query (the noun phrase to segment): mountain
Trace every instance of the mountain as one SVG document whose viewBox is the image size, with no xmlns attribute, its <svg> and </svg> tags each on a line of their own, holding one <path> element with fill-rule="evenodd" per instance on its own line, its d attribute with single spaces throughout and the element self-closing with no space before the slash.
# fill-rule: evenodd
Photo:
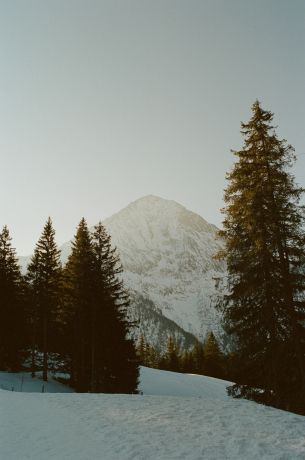
<svg viewBox="0 0 305 460">
<path fill-rule="evenodd" d="M 189 346 L 194 342 L 196 337 L 202 340 L 210 329 L 220 338 L 222 332 L 220 315 L 215 308 L 225 273 L 225 263 L 215 260 L 214 255 L 222 248 L 222 242 L 217 237 L 218 228 L 207 222 L 201 217 L 176 202 L 150 195 L 139 199 L 103 222 L 119 252 L 124 270 L 124 281 L 130 291 L 132 302 L 132 319 L 140 319 L 136 335 L 143 332 L 149 342 L 158 346 L 165 343 L 169 333 L 176 336 L 182 345 Z M 62 246 L 62 259 L 65 263 L 70 252 L 71 241 Z M 22 260 L 23 265 L 28 261 Z"/>
</svg>

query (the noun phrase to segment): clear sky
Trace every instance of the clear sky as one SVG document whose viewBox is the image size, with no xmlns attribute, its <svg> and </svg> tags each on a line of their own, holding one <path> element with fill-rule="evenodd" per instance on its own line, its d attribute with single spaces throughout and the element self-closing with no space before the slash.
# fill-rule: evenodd
<svg viewBox="0 0 305 460">
<path fill-rule="evenodd" d="M 71 238 L 81 217 L 85 215 L 90 225 L 114 213 L 141 196 L 152 194 L 178 201 L 211 222 L 220 225 L 222 200 L 226 172 L 232 167 L 233 158 L 230 149 L 241 147 L 240 122 L 249 120 L 251 105 L 257 97 L 265 108 L 274 111 L 279 136 L 285 138 L 295 147 L 298 158 L 295 171 L 299 184 L 305 185 L 305 151 L 305 0 L 298 0 L 0 0 L 0 226 L 8 224 L 19 255 L 31 253 L 48 216 L 52 216 L 60 244 Z"/>
</svg>

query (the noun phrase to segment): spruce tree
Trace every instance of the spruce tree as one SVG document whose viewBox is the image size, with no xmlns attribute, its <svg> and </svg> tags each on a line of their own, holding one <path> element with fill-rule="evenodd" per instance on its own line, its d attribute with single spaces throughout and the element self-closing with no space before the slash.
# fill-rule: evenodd
<svg viewBox="0 0 305 460">
<path fill-rule="evenodd" d="M 179 372 L 180 368 L 180 359 L 178 346 L 173 336 L 169 336 L 167 344 L 167 348 L 165 356 L 166 362 L 166 368 L 171 371 L 178 372 Z"/>
<path fill-rule="evenodd" d="M 194 363 L 193 352 L 191 351 L 184 351 L 183 356 L 182 354 L 181 367 L 183 372 L 186 373 L 195 373 L 195 367 Z"/>
<path fill-rule="evenodd" d="M 194 373 L 199 374 L 203 374 L 204 370 L 204 354 L 203 347 L 202 343 L 198 340 L 197 340 L 192 350 L 193 370 Z"/>
<path fill-rule="evenodd" d="M 209 376 L 221 378 L 223 375 L 223 366 L 224 356 L 222 352 L 215 336 L 212 331 L 207 335 L 207 339 L 205 341 L 203 349 L 204 357 L 204 371 L 205 375 L 209 375 Z"/>
<path fill-rule="evenodd" d="M 19 370 L 21 363 L 24 332 L 24 317 L 22 297 L 22 279 L 15 251 L 11 244 L 11 239 L 8 228 L 5 225 L 0 235 L 0 369 L 14 371 Z"/>
<path fill-rule="evenodd" d="M 32 376 L 35 372 L 34 359 L 35 348 L 37 341 L 43 355 L 43 380 L 47 382 L 48 376 L 48 353 L 50 344 L 51 332 L 54 327 L 59 306 L 60 288 L 61 273 L 60 252 L 57 247 L 55 240 L 55 231 L 52 224 L 51 218 L 48 218 L 40 238 L 37 243 L 34 254 L 28 267 L 27 277 L 30 287 L 31 297 L 33 304 L 31 313 L 32 335 Z"/>
<path fill-rule="evenodd" d="M 75 239 L 72 245 L 72 252 L 68 260 L 65 272 L 67 294 L 67 326 L 72 330 L 70 351 L 72 364 L 71 369 L 73 386 L 79 391 L 105 392 L 120 393 L 131 393 L 136 392 L 138 380 L 138 361 L 134 344 L 130 336 L 130 324 L 127 317 L 129 298 L 119 277 L 122 270 L 116 250 L 111 247 L 111 239 L 100 222 L 91 234 L 83 218 L 78 227 Z"/>
<path fill-rule="evenodd" d="M 155 368 L 159 368 L 160 357 L 159 353 L 155 348 L 153 345 L 150 345 L 146 343 L 146 364 L 144 364 L 148 367 Z"/>
<path fill-rule="evenodd" d="M 304 275 L 304 210 L 299 203 L 303 190 L 295 184 L 294 177 L 289 171 L 295 160 L 293 148 L 284 141 L 279 139 L 272 124 L 273 114 L 261 108 L 260 104 L 257 100 L 252 107 L 252 117 L 248 123 L 242 123 L 242 133 L 244 137 L 244 147 L 238 151 L 234 151 L 237 161 L 228 176 L 229 184 L 225 192 L 224 229 L 221 234 L 225 242 L 225 248 L 222 255 L 227 260 L 229 288 L 230 292 L 226 297 L 224 304 L 224 317 L 227 330 L 234 339 L 243 381 L 246 385 L 237 385 L 231 389 L 231 394 L 260 400 L 282 407 L 305 412 L 304 390 L 305 386 L 305 335 L 304 322 L 305 318 L 304 299 L 305 280 Z M 261 388 L 256 392 L 255 387 Z"/>
<path fill-rule="evenodd" d="M 146 342 L 143 334 L 141 334 L 139 338 L 136 351 L 137 351 L 137 354 L 140 365 L 147 366 L 147 344 Z"/>
<path fill-rule="evenodd" d="M 90 368 L 91 355 L 90 351 L 91 347 L 91 332 L 93 301 L 95 287 L 94 272 L 94 260 L 92 244 L 92 239 L 86 222 L 83 217 L 78 226 L 74 240 L 72 243 L 72 250 L 65 268 L 64 273 L 66 295 L 65 310 L 66 325 L 67 347 L 71 360 L 71 381 L 77 391 L 84 392 L 89 390 Z"/>
<path fill-rule="evenodd" d="M 94 228 L 92 236 L 92 242 L 95 265 L 95 278 L 97 282 L 95 290 L 95 305 L 94 309 L 96 317 L 94 324 L 94 335 L 98 353 L 96 359 L 95 390 L 128 393 L 136 392 L 138 381 L 138 360 L 136 356 L 136 347 L 130 335 L 132 323 L 128 320 L 128 310 L 130 303 L 129 296 L 120 277 L 122 268 L 116 249 L 111 247 L 111 237 L 107 233 L 105 228 L 100 222 Z"/>
</svg>

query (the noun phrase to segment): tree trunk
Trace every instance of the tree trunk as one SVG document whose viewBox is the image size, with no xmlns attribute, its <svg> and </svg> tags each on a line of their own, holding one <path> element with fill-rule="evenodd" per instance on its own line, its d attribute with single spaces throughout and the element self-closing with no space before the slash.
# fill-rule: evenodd
<svg viewBox="0 0 305 460">
<path fill-rule="evenodd" d="M 47 342 L 47 315 L 46 306 L 44 306 L 43 328 L 43 380 L 46 381 L 48 380 L 48 361 Z"/>
<path fill-rule="evenodd" d="M 32 335 L 31 354 L 31 376 L 33 379 L 36 375 L 36 369 L 35 350 L 35 338 L 36 338 L 34 321 L 33 319 L 32 330 Z"/>
<path fill-rule="evenodd" d="M 95 376 L 96 372 L 95 365 L 95 326 L 93 322 L 92 323 L 92 328 L 91 347 L 91 380 L 90 384 L 91 392 L 95 392 L 96 390 L 96 385 Z"/>
</svg>

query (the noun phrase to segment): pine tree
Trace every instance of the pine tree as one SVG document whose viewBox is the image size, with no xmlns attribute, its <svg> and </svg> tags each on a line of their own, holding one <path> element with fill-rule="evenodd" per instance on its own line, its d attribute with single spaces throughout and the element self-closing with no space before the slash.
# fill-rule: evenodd
<svg viewBox="0 0 305 460">
<path fill-rule="evenodd" d="M 178 372 L 179 372 L 180 368 L 180 363 L 179 350 L 176 342 L 173 336 L 169 336 L 167 346 L 166 355 L 165 353 L 166 364 L 166 368 L 171 371 Z"/>
<path fill-rule="evenodd" d="M 71 358 L 71 381 L 77 391 L 84 392 L 90 390 L 89 380 L 91 376 L 90 366 L 91 358 L 91 329 L 93 302 L 93 297 L 95 288 L 94 269 L 94 258 L 92 244 L 92 239 L 86 222 L 83 217 L 78 226 L 74 241 L 72 243 L 72 250 L 65 268 L 64 273 L 66 296 L 65 308 L 67 348 Z"/>
<path fill-rule="evenodd" d="M 223 375 L 223 366 L 224 356 L 222 352 L 215 336 L 212 331 L 207 335 L 207 338 L 204 344 L 203 350 L 204 356 L 204 371 L 205 375 L 209 375 L 209 376 L 221 378 Z"/>
<path fill-rule="evenodd" d="M 95 309 L 99 322 L 94 321 L 95 327 L 100 324 L 98 332 L 104 337 L 98 339 L 97 343 L 102 346 L 97 360 L 96 389 L 100 391 L 107 391 L 125 393 L 136 393 L 138 382 L 138 360 L 136 356 L 136 347 L 130 335 L 130 329 L 132 325 L 128 318 L 129 296 L 120 277 L 122 267 L 115 248 L 111 247 L 111 237 L 107 233 L 105 228 L 100 222 L 94 228 L 92 239 L 97 284 L 95 291 Z M 97 330 L 94 335 L 97 337 Z"/>
<path fill-rule="evenodd" d="M 130 326 L 127 316 L 127 311 L 129 304 L 129 298 L 119 277 L 122 269 L 115 249 L 112 249 L 110 237 L 100 222 L 94 229 L 93 235 L 89 232 L 86 222 L 83 218 L 78 227 L 75 239 L 72 245 L 72 251 L 65 270 L 66 285 L 68 293 L 67 323 L 72 331 L 71 342 L 72 381 L 78 391 L 135 393 L 138 381 L 138 362 L 133 341 L 129 336 Z"/>
<path fill-rule="evenodd" d="M 37 243 L 34 254 L 28 267 L 27 277 L 30 287 L 31 296 L 33 303 L 31 314 L 32 334 L 32 376 L 35 371 L 34 358 L 36 343 L 37 341 L 42 349 L 43 357 L 43 380 L 47 382 L 48 376 L 48 353 L 52 327 L 55 323 L 59 305 L 61 273 L 60 254 L 55 241 L 55 231 L 52 224 L 51 218 L 48 218 L 43 230 L 42 234 Z"/>
<path fill-rule="evenodd" d="M 37 271 L 32 270 L 31 274 L 27 273 L 25 277 L 25 300 L 26 322 L 27 336 L 29 340 L 30 351 L 31 365 L 31 375 L 33 379 L 36 375 L 37 366 L 36 357 L 38 349 L 38 333 L 41 328 L 39 310 L 37 303 L 36 291 L 34 287 L 37 283 L 38 279 L 38 275 Z M 38 256 L 36 252 L 35 252 L 31 259 L 30 265 L 38 267 Z M 35 272 L 35 278 L 33 277 Z"/>
<path fill-rule="evenodd" d="M 184 351 L 183 356 L 182 354 L 181 367 L 183 372 L 186 373 L 195 373 L 195 366 L 194 362 L 193 353 L 192 351 Z"/>
<path fill-rule="evenodd" d="M 198 340 L 197 340 L 192 350 L 193 370 L 194 373 L 199 374 L 203 374 L 204 370 L 204 354 L 203 347 L 202 343 Z"/>
<path fill-rule="evenodd" d="M 155 348 L 154 346 L 146 344 L 146 364 L 144 364 L 148 367 L 155 368 L 159 368 L 160 357 L 159 353 Z"/>
<path fill-rule="evenodd" d="M 24 330 L 24 316 L 22 298 L 22 279 L 16 256 L 15 250 L 11 245 L 11 239 L 8 228 L 5 225 L 0 235 L 0 365 L 1 369 L 14 371 L 19 370 L 21 364 L 22 348 L 24 344 L 23 338 Z"/>
<path fill-rule="evenodd" d="M 138 341 L 137 348 L 137 354 L 140 365 L 147 366 L 147 344 L 146 342 L 143 334 L 141 334 Z"/>
<path fill-rule="evenodd" d="M 304 299 L 305 282 L 303 268 L 304 246 L 304 209 L 300 208 L 299 201 L 303 190 L 295 184 L 294 178 L 288 170 L 295 160 L 293 148 L 283 140 L 279 140 L 272 125 L 273 114 L 262 109 L 257 100 L 252 108 L 252 119 L 247 123 L 242 123 L 242 133 L 245 139 L 244 148 L 233 153 L 238 157 L 234 167 L 227 177 L 230 182 L 225 192 L 224 229 L 221 234 L 225 242 L 225 248 L 222 256 L 226 258 L 229 276 L 229 285 L 230 293 L 226 298 L 224 304 L 224 315 L 227 331 L 233 336 L 245 385 L 237 385 L 231 389 L 231 394 L 262 400 L 281 407 L 305 411 L 304 389 L 305 385 L 304 354 L 305 345 L 304 322 L 305 318 Z M 257 392 L 253 387 L 260 387 L 263 391 Z"/>
</svg>

